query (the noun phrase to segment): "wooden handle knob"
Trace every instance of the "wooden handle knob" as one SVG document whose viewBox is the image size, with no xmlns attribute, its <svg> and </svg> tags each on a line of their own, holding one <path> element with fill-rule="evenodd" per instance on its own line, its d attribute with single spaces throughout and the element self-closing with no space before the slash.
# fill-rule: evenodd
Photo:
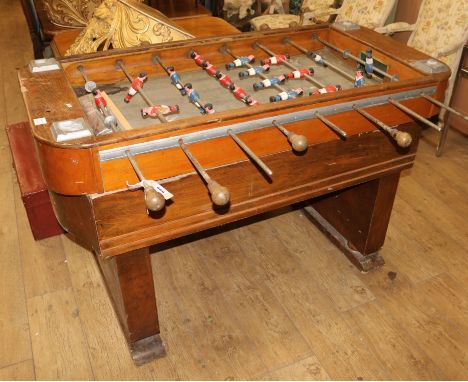
<svg viewBox="0 0 468 382">
<path fill-rule="evenodd" d="M 288 139 L 292 146 L 295 151 L 300 152 L 301 152 L 305 151 L 308 147 L 308 141 L 306 137 L 302 135 L 294 134 L 290 133 L 292 134 L 289 134 Z"/>
<path fill-rule="evenodd" d="M 208 188 L 210 192 L 211 196 L 211 199 L 214 204 L 219 206 L 223 206 L 229 203 L 230 199 L 230 195 L 229 190 L 225 187 L 221 186 L 221 185 L 214 181 L 212 181 L 208 183 Z"/>
<path fill-rule="evenodd" d="M 398 145 L 399 146 L 405 148 L 410 146 L 412 142 L 412 137 L 409 133 L 405 132 L 398 131 L 395 136 L 395 139 Z"/>
<path fill-rule="evenodd" d="M 145 191 L 145 202 L 148 210 L 151 211 L 158 211 L 162 210 L 165 206 L 165 200 L 162 194 L 158 192 L 153 188 L 146 188 Z"/>
</svg>

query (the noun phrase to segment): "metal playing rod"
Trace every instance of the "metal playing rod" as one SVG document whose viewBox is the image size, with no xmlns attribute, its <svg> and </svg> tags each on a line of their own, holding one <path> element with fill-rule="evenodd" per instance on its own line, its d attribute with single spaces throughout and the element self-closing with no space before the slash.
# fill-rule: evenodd
<svg viewBox="0 0 468 382">
<path fill-rule="evenodd" d="M 133 79 L 132 77 L 125 66 L 122 60 L 116 60 L 116 65 L 123 71 L 130 83 L 132 83 Z M 145 101 L 147 105 L 151 107 L 155 105 L 147 96 L 143 89 L 139 86 L 137 86 L 137 91 Z M 157 112 L 157 116 L 160 121 L 166 124 L 167 120 L 158 110 Z"/>
<path fill-rule="evenodd" d="M 94 81 L 90 81 L 87 75 L 83 66 L 81 65 L 80 64 L 77 68 L 77 69 L 81 74 L 85 82 L 85 83 L 84 87 L 87 92 L 90 93 L 94 90 L 95 90 L 97 86 L 95 82 Z"/>
<path fill-rule="evenodd" d="M 244 143 L 231 129 L 227 129 L 227 133 L 240 147 L 265 173 L 270 177 L 273 175 L 273 171 Z"/>
<path fill-rule="evenodd" d="M 353 82 L 353 84 L 355 80 L 354 76 L 351 75 L 347 73 L 335 65 L 326 60 L 327 59 L 322 58 L 323 63 L 328 67 L 333 69 L 335 71 L 347 79 Z M 299 45 L 287 37 L 283 39 L 283 43 L 288 44 L 292 46 L 298 50 L 303 53 L 310 59 L 314 61 L 312 57 L 310 56 L 314 53 L 310 51 Z"/>
<path fill-rule="evenodd" d="M 153 186 L 147 186 L 144 184 L 148 181 L 144 176 L 136 161 L 135 157 L 131 154 L 129 150 L 126 150 L 125 153 L 140 181 L 143 185 L 145 198 L 145 203 L 148 210 L 156 212 L 162 210 L 165 206 L 165 199 L 161 193 L 156 191 Z"/>
<path fill-rule="evenodd" d="M 224 51 L 230 55 L 235 59 L 237 59 L 240 57 L 236 55 L 228 48 L 229 47 L 224 46 L 220 49 L 223 51 Z M 283 87 L 278 84 L 272 84 L 272 87 L 276 88 L 278 91 L 282 92 L 286 91 Z M 261 78 L 265 80 L 269 80 L 268 76 L 267 76 L 262 73 L 257 73 L 257 75 Z M 253 68 L 253 66 L 248 63 L 245 63 L 244 66 L 248 68 Z"/>
<path fill-rule="evenodd" d="M 211 195 L 211 199 L 214 204 L 219 206 L 223 206 L 229 203 L 230 198 L 230 194 L 227 188 L 222 186 L 210 177 L 190 151 L 187 146 L 181 137 L 178 141 L 179 146 L 200 175 L 204 180 Z"/>
<path fill-rule="evenodd" d="M 261 49 L 265 52 L 271 56 L 275 56 L 275 53 L 263 45 L 258 42 L 253 43 L 254 48 L 257 47 Z M 318 80 L 315 79 L 309 75 L 305 74 L 304 77 L 306 79 L 310 82 L 321 87 L 321 88 L 325 87 L 325 84 L 324 84 Z M 295 71 L 295 70 L 299 70 L 296 66 L 286 61 L 282 60 L 281 59 L 282 64 Z"/>
<path fill-rule="evenodd" d="M 99 109 L 105 117 L 104 122 L 104 128 L 100 129 L 92 129 L 95 131 L 95 135 L 98 136 L 104 134 L 110 133 L 112 129 L 112 131 L 116 131 L 116 124 L 114 122 L 115 117 L 111 116 L 107 108 L 103 107 L 99 104 Z M 97 88 L 96 82 L 90 81 L 83 66 L 80 65 L 77 69 L 81 74 L 85 82 L 85 91 L 91 92 Z"/>
<path fill-rule="evenodd" d="M 331 121 L 325 117 L 320 114 L 319 112 L 315 112 L 315 116 L 336 133 L 345 140 L 347 137 L 347 133 Z"/>
<path fill-rule="evenodd" d="M 466 120 L 468 120 L 468 115 L 466 115 L 459 111 L 447 105 L 428 95 L 424 93 L 421 93 L 421 96 L 431 102 L 440 107 L 445 109 L 454 114 Z"/>
<path fill-rule="evenodd" d="M 318 41 L 324 45 L 342 54 L 344 58 L 350 58 L 363 65 L 367 64 L 362 60 L 358 57 L 353 55 L 348 51 L 350 50 L 344 50 L 332 44 L 325 40 L 321 39 L 318 35 L 314 33 L 311 38 L 314 39 Z M 398 81 L 400 76 L 396 75 L 392 75 L 374 66 L 373 69 L 376 72 L 388 78 L 392 81 Z"/>
<path fill-rule="evenodd" d="M 400 131 L 387 125 L 370 114 L 364 110 L 353 104 L 353 109 L 378 126 L 392 137 L 400 147 L 407 148 L 412 142 L 412 138 L 409 133 Z"/>
<path fill-rule="evenodd" d="M 159 56 L 155 55 L 152 57 L 153 63 L 155 63 L 157 62 L 164 70 L 167 74 L 170 74 L 165 65 L 162 61 Z"/>
<path fill-rule="evenodd" d="M 273 120 L 272 123 L 275 126 L 285 135 L 295 151 L 300 152 L 301 152 L 305 151 L 308 147 L 308 142 L 307 137 L 306 137 L 302 135 L 296 134 L 288 130 L 282 125 L 275 120 Z"/>
<path fill-rule="evenodd" d="M 404 112 L 408 114 L 418 120 L 422 122 L 428 126 L 440 131 L 442 130 L 441 127 L 433 123 L 419 114 L 410 109 L 399 102 L 389 97 L 388 102 L 395 106 Z"/>
<path fill-rule="evenodd" d="M 145 182 L 147 181 L 137 163 L 136 160 L 129 150 L 125 150 L 125 154 L 133 168 L 136 174 L 139 179 L 143 184 L 144 191 L 145 195 L 145 203 L 148 210 L 153 211 L 158 211 L 163 209 L 165 205 L 165 200 L 162 194 L 156 191 L 153 187 L 149 186 L 145 186 Z M 114 116 L 106 109 L 108 108 L 99 107 L 105 117 L 104 123 L 114 131 L 123 131 L 117 123 Z M 89 81 L 84 69 L 81 65 L 78 70 L 79 70 L 87 84 Z"/>
</svg>

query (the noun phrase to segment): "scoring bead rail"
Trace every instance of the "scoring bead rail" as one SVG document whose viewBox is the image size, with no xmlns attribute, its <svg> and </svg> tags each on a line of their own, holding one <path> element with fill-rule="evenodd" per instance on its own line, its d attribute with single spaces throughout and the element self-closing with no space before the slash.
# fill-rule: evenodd
<svg viewBox="0 0 468 382">
<path fill-rule="evenodd" d="M 342 54 L 345 59 L 350 58 L 361 64 L 365 66 L 366 62 L 358 57 L 351 54 L 349 50 L 342 49 L 321 38 L 315 33 L 312 35 L 312 39 L 318 41 L 324 45 Z M 399 77 L 398 74 L 392 75 L 374 66 L 373 70 L 383 76 L 388 78 L 392 81 L 399 81 Z"/>
</svg>

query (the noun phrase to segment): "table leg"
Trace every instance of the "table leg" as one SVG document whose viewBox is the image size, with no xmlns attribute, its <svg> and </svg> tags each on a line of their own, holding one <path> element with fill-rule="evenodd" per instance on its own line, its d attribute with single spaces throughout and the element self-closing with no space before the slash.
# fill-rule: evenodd
<svg viewBox="0 0 468 382">
<path fill-rule="evenodd" d="M 321 197 L 310 201 L 310 207 L 306 208 L 317 225 L 328 234 L 331 238 L 359 268 L 366 271 L 370 270 L 384 263 L 382 258 L 376 252 L 383 246 L 397 189 L 400 173 L 398 172 Z"/>
<path fill-rule="evenodd" d="M 148 362 L 158 357 L 165 355 L 165 349 L 160 337 L 160 333 L 151 262 L 148 248 L 138 250 L 106 259 L 96 256 L 103 275 L 116 312 L 125 335 L 135 364 L 140 365 Z"/>
</svg>

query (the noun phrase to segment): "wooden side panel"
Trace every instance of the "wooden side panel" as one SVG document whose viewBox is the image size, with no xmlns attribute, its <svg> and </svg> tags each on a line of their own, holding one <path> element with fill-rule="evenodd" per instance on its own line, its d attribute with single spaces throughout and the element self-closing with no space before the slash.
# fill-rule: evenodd
<svg viewBox="0 0 468 382">
<path fill-rule="evenodd" d="M 94 217 L 94 212 L 90 200 L 88 196 L 67 196 L 50 191 L 50 197 L 57 219 L 64 230 L 70 233 L 76 241 L 89 250 L 98 251 L 99 247 Z"/>
<path fill-rule="evenodd" d="M 162 179 L 192 173 L 193 169 L 180 148 L 174 148 L 137 156 L 137 162 L 147 178 L 152 179 Z M 246 160 L 245 154 L 231 138 L 227 137 L 214 140 L 204 141 L 189 145 L 190 149 L 202 165 L 206 168 L 213 168 Z M 274 127 L 239 134 L 240 138 L 259 156 L 265 158 L 273 154 L 290 151 L 290 145 L 284 135 Z M 132 183 L 138 182 L 133 169 L 127 159 L 121 159 L 101 163 L 104 191 L 111 191 L 125 188 L 127 182 Z M 345 151 L 347 142 L 342 142 L 338 136 L 317 118 L 284 125 L 285 127 L 297 134 L 306 136 L 310 145 L 320 144 L 324 142 L 334 141 L 337 145 L 342 144 Z M 379 134 L 375 125 L 356 112 L 351 111 L 327 117 L 333 122 L 345 130 L 349 137 L 355 137 L 373 131 Z M 413 121 L 411 117 L 392 105 L 381 105 L 367 109 L 371 113 L 390 126 Z M 424 98 L 401 102 L 422 115 L 428 116 L 431 105 Z"/>
<path fill-rule="evenodd" d="M 95 166 L 95 155 L 93 149 L 64 149 L 56 147 L 37 141 L 38 153 L 45 182 L 50 190 L 64 194 L 73 195 L 79 195 L 98 192 L 100 189 L 100 177 L 97 176 Z"/>
<path fill-rule="evenodd" d="M 210 170 L 211 177 L 231 190 L 231 203 L 229 208 L 213 209 L 207 190 L 200 178 L 194 174 L 164 184 L 175 196 L 162 213 L 149 216 L 146 211 L 142 191 L 128 191 L 109 194 L 92 200 L 99 237 L 100 251 L 106 257 L 161 242 L 240 219 L 357 184 L 410 167 L 414 159 L 415 145 L 406 152 L 397 149 L 382 133 L 367 133 L 357 137 L 352 137 L 346 142 L 329 142 L 311 146 L 306 154 L 301 156 L 286 152 L 266 157 L 265 162 L 274 172 L 273 179 L 269 180 L 248 161 Z M 419 130 L 415 125 L 408 128 L 417 141 Z"/>
</svg>

